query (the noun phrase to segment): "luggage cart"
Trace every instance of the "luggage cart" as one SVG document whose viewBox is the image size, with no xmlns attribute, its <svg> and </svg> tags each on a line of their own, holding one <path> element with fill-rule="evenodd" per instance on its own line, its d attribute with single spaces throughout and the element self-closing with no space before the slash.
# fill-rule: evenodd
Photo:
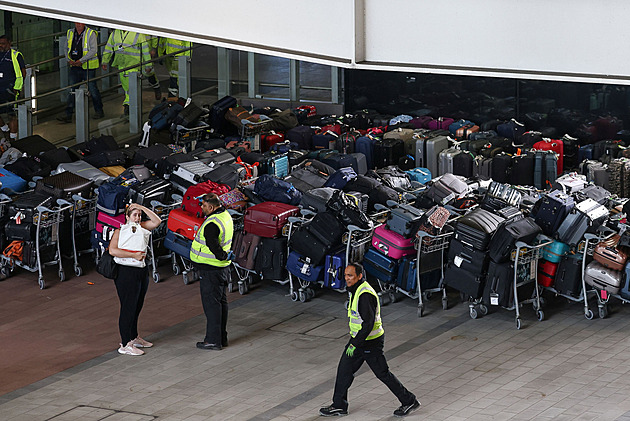
<svg viewBox="0 0 630 421">
<path fill-rule="evenodd" d="M 95 228 L 96 215 L 97 213 L 96 207 L 97 197 L 88 199 L 78 195 L 73 195 L 72 198 L 71 218 L 72 224 L 71 232 L 72 236 L 73 258 L 74 273 L 78 277 L 82 276 L 83 270 L 78 261 L 80 255 L 97 252 L 92 248 L 82 250 L 78 250 L 77 241 L 77 236 L 81 235 L 90 234 Z M 88 222 L 87 230 L 79 230 L 78 225 L 79 218 L 86 218 Z"/>
<path fill-rule="evenodd" d="M 201 123 L 201 125 L 193 128 L 187 128 L 178 124 L 175 130 L 174 142 L 175 144 L 184 148 L 184 152 L 189 152 L 195 149 L 197 142 L 210 138 L 210 136 L 214 131 L 207 123 Z"/>
<path fill-rule="evenodd" d="M 589 233 L 585 234 L 582 265 L 582 287 L 585 292 L 587 286 L 585 281 L 586 261 L 586 256 L 593 256 L 595 247 L 599 242 L 607 239 L 616 234 L 615 233 L 605 229 L 603 230 L 599 230 L 597 235 Z M 593 289 L 593 290 L 597 297 L 598 312 L 599 318 L 603 319 L 607 317 L 609 313 L 608 303 L 611 297 L 614 297 L 618 299 L 623 303 L 630 303 L 630 301 L 622 297 L 618 294 L 611 294 L 604 290 Z M 585 297 L 585 317 L 590 320 L 595 316 L 588 306 L 588 301 Z"/>
<path fill-rule="evenodd" d="M 267 130 L 267 127 L 272 120 L 271 119 L 258 122 L 250 122 L 241 126 L 241 137 L 245 140 L 250 141 L 252 150 L 260 150 L 260 135 Z"/>
<path fill-rule="evenodd" d="M 417 311 L 418 317 L 423 317 L 424 307 L 425 307 L 424 300 L 428 301 L 433 293 L 441 293 L 442 297 L 442 306 L 443 310 L 448 309 L 448 301 L 445 287 L 443 283 L 444 277 L 445 252 L 449 247 L 451 238 L 454 234 L 454 230 L 435 235 L 435 236 L 423 231 L 419 231 L 417 235 L 418 240 L 417 245 L 417 268 L 416 272 L 417 280 L 417 293 L 411 293 L 398 288 L 399 292 L 403 293 L 413 299 L 418 298 L 418 309 Z M 423 256 L 427 256 L 428 254 L 440 252 L 441 265 L 440 266 L 441 277 L 438 286 L 434 288 L 429 288 L 422 291 L 421 284 L 421 264 Z"/>
<path fill-rule="evenodd" d="M 59 227 L 64 218 L 64 213 L 72 208 L 73 204 L 58 198 L 57 203 L 59 206 L 53 209 L 43 206 L 36 207 L 37 213 L 34 217 L 34 223 L 36 223 L 36 233 L 35 240 L 36 254 L 35 265 L 31 266 L 18 260 L 2 255 L 2 273 L 7 274 L 15 269 L 15 267 L 19 267 L 34 273 L 38 271 L 38 282 L 40 289 L 46 289 L 46 284 L 43 277 L 42 268 L 46 265 L 59 265 L 58 274 L 61 282 L 65 281 L 65 274 L 62 263 L 59 236 Z M 42 261 L 41 251 L 43 246 L 56 246 L 55 257 L 48 261 Z M 50 235 L 45 244 L 43 244 L 42 236 L 43 230 L 50 230 Z"/>
<path fill-rule="evenodd" d="M 520 308 L 525 304 L 531 303 L 536 314 L 538 321 L 544 321 L 544 313 L 542 309 L 544 301 L 541 297 L 541 289 L 537 281 L 538 265 L 538 260 L 542 258 L 542 248 L 553 242 L 553 240 L 546 238 L 542 243 L 534 245 L 529 245 L 520 241 L 516 242 L 516 249 L 512 251 L 510 258 L 513 262 L 513 302 L 511 306 L 503 308 L 509 311 L 515 311 L 515 321 L 517 329 L 521 329 L 522 323 L 520 313 Z M 469 303 L 469 310 L 471 318 L 476 319 L 478 314 L 476 307 L 478 307 L 481 314 L 485 316 L 488 312 L 488 306 L 479 299 Z M 531 297 L 527 299 L 519 301 L 518 294 L 519 288 L 534 282 L 534 290 Z"/>
<path fill-rule="evenodd" d="M 151 210 L 157 214 L 163 222 L 155 229 L 151 231 L 150 239 L 148 249 L 148 254 L 150 258 L 152 277 L 155 283 L 160 282 L 160 276 L 157 268 L 159 260 L 163 260 L 167 259 L 172 260 L 172 252 L 162 255 L 157 255 L 156 253 L 159 243 L 164 241 L 167 231 L 167 221 L 170 211 L 180 206 L 183 200 L 183 197 L 176 194 L 172 195 L 173 203 L 169 204 L 165 204 L 156 200 L 150 201 Z"/>
<path fill-rule="evenodd" d="M 248 293 L 252 284 L 254 283 L 254 276 L 259 276 L 259 274 L 254 270 L 242 267 L 233 260 L 231 261 L 232 269 L 231 274 L 237 275 L 235 280 L 232 276 L 228 285 L 228 292 L 233 292 L 238 290 L 240 295 L 244 295 Z M 234 224 L 234 232 L 242 231 L 244 226 L 244 214 L 230 208 L 228 211 L 232 217 Z M 273 280 L 283 285 L 287 282 L 283 280 Z"/>
</svg>

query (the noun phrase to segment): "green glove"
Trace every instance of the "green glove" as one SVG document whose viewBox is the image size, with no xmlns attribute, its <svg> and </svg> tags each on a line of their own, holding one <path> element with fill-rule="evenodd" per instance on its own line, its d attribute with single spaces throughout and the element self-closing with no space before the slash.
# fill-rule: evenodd
<svg viewBox="0 0 630 421">
<path fill-rule="evenodd" d="M 347 347 L 346 354 L 349 357 L 353 357 L 356 347 L 352 344 Z"/>
</svg>

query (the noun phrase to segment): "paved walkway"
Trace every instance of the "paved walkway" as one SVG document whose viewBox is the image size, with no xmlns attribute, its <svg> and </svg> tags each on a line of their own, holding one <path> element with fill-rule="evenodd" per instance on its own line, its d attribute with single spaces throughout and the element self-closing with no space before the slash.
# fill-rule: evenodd
<svg viewBox="0 0 630 421">
<path fill-rule="evenodd" d="M 336 366 L 346 341 L 345 295 L 326 291 L 308 303 L 293 302 L 285 296 L 286 288 L 275 284 L 264 284 L 231 305 L 229 326 L 230 346 L 222 351 L 202 351 L 193 347 L 205 327 L 203 316 L 197 316 L 147 337 L 156 344 L 142 357 L 122 356 L 113 351 L 0 397 L 0 420 L 83 420 L 316 420 L 318 408 L 330 402 Z M 538 323 L 530 306 L 523 309 L 524 329 L 516 331 L 513 313 L 501 310 L 476 320 L 469 319 L 467 308 L 453 298 L 450 310 L 441 311 L 439 299 L 430 302 L 422 320 L 416 317 L 416 303 L 406 299 L 382 308 L 386 332 L 386 352 L 392 371 L 419 397 L 424 406 L 407 419 L 448 420 L 630 420 L 630 351 L 630 311 L 627 306 L 615 305 L 608 319 L 585 320 L 580 305 L 550 299 L 546 320 Z M 365 366 L 358 374 L 350 393 L 350 420 L 393 420 L 392 411 L 400 404 Z"/>
</svg>

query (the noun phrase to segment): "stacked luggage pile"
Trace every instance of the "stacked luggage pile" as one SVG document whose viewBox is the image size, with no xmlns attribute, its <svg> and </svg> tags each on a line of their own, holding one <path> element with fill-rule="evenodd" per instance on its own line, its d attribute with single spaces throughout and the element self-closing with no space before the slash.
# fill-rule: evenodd
<svg viewBox="0 0 630 421">
<path fill-rule="evenodd" d="M 19 140 L 3 154 L 1 216 L 4 220 L 2 268 L 6 275 L 17 266 L 40 271 L 44 263 L 58 263 L 61 279 L 64 230 L 88 231 L 87 246 L 98 257 L 107 246 L 114 229 L 124 222 L 125 205 L 133 201 L 160 211 L 164 231 L 154 234 L 151 260 L 156 283 L 158 255 L 171 259 L 174 274 L 183 273 L 185 284 L 196 278 L 189 258 L 190 245 L 203 220 L 199 200 L 206 192 L 216 193 L 235 218 L 233 281 L 229 289 L 246 293 L 255 278 L 289 284 L 292 300 L 307 301 L 319 287 L 345 291 L 342 267 L 350 260 L 364 262 L 368 279 L 378 287 L 384 304 L 404 295 L 418 300 L 419 316 L 431 292 L 442 292 L 443 308 L 447 307 L 446 287 L 457 290 L 468 303 L 471 317 L 497 306 L 514 310 L 520 327 L 519 306 L 530 301 L 542 321 L 543 289 L 584 303 L 586 317 L 594 317 L 587 299 L 597 295 L 600 317 L 606 317 L 609 298 L 630 299 L 626 248 L 630 243 L 625 228 L 626 201 L 630 193 L 630 153 L 619 140 L 603 140 L 588 146 L 569 136 L 551 140 L 514 120 L 479 123 L 440 117 L 402 115 L 391 118 L 366 110 L 340 116 L 318 115 L 314 105 L 285 110 L 267 108 L 247 110 L 228 96 L 205 108 L 190 102 L 164 102 L 152 111 L 140 145 L 122 148 L 110 137 L 103 136 L 69 148 L 57 148 L 37 136 Z M 85 247 L 72 244 L 77 276 L 77 250 Z M 86 216 L 81 225 L 73 216 Z M 33 187 L 34 194 L 20 194 Z"/>
</svg>

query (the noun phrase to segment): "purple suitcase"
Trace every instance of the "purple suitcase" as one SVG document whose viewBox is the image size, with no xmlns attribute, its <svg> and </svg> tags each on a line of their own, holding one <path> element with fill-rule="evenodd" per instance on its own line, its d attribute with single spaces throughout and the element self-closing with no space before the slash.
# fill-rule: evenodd
<svg viewBox="0 0 630 421">
<path fill-rule="evenodd" d="M 451 118 L 444 117 L 440 117 L 438 118 L 427 122 L 427 128 L 431 130 L 437 130 L 441 129 L 448 130 L 449 127 L 455 120 Z"/>
<path fill-rule="evenodd" d="M 393 259 L 400 259 L 405 256 L 415 254 L 416 252 L 413 241 L 413 237 L 408 239 L 405 238 L 401 235 L 389 230 L 383 225 L 381 225 L 375 229 L 372 239 L 372 246 L 381 253 Z"/>
</svg>

